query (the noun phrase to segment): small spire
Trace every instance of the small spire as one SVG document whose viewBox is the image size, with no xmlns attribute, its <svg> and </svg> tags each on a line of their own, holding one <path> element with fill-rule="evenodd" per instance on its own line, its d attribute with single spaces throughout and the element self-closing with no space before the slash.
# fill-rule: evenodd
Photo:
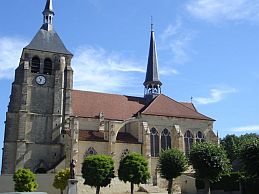
<svg viewBox="0 0 259 194">
<path fill-rule="evenodd" d="M 145 98 L 149 101 L 153 99 L 160 94 L 161 94 L 161 88 L 162 84 L 159 79 L 158 66 L 156 49 L 155 36 L 155 34 L 153 28 L 153 22 L 151 17 L 151 30 L 150 43 L 148 59 L 146 74 L 145 82 L 143 84 L 145 87 Z"/>
<path fill-rule="evenodd" d="M 53 18 L 55 14 L 54 15 L 53 6 L 52 0 L 47 0 L 46 3 L 44 10 L 42 13 L 43 15 L 43 24 L 41 28 L 42 29 L 46 30 L 47 31 L 51 31 L 53 28 Z"/>
<path fill-rule="evenodd" d="M 44 11 L 42 12 L 53 12 L 54 14 L 53 9 L 53 5 L 52 0 L 47 0 Z"/>
</svg>

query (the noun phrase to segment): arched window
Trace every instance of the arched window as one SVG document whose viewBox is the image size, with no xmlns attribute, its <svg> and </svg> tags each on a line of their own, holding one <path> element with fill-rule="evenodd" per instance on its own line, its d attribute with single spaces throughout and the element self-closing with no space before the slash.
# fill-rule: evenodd
<svg viewBox="0 0 259 194">
<path fill-rule="evenodd" d="M 157 130 L 154 128 L 152 128 L 150 132 L 151 132 L 150 134 L 150 138 L 151 152 L 151 156 L 156 157 L 160 156 L 159 155 L 159 136 Z"/>
<path fill-rule="evenodd" d="M 171 138 L 169 130 L 165 128 L 162 132 L 161 135 L 161 149 L 163 150 L 170 149 L 171 147 Z"/>
<path fill-rule="evenodd" d="M 96 150 L 92 147 L 90 147 L 86 152 L 85 157 L 89 156 L 90 155 L 96 155 L 97 154 Z"/>
<path fill-rule="evenodd" d="M 44 60 L 44 69 L 43 73 L 46 74 L 47 74 L 51 75 L 52 71 L 52 63 L 51 59 L 47 58 Z"/>
<path fill-rule="evenodd" d="M 40 71 L 40 61 L 39 57 L 35 56 L 32 58 L 31 68 L 31 72 L 34 73 L 39 73 Z"/>
<path fill-rule="evenodd" d="M 198 131 L 197 135 L 196 133 L 196 142 L 204 142 L 205 140 L 205 138 L 202 132 L 201 131 Z"/>
<path fill-rule="evenodd" d="M 191 147 L 192 146 L 194 137 L 193 137 L 192 133 L 188 130 L 188 132 L 187 130 L 184 136 L 185 150 L 186 155 L 189 155 Z"/>
</svg>

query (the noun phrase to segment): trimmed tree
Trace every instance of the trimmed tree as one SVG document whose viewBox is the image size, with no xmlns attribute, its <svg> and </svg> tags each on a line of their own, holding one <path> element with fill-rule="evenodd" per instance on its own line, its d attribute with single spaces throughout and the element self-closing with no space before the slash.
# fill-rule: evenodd
<svg viewBox="0 0 259 194">
<path fill-rule="evenodd" d="M 210 194 L 210 182 L 213 181 L 219 180 L 222 176 L 229 173 L 231 169 L 231 166 L 225 150 L 220 146 L 212 143 L 204 142 L 205 143 L 200 143 L 194 144 L 191 150 L 190 155 L 190 161 L 194 168 L 196 172 L 196 176 L 204 181 L 205 185 L 205 192 L 206 194 Z"/>
<path fill-rule="evenodd" d="M 70 170 L 68 169 L 63 169 L 59 171 L 55 174 L 53 185 L 55 188 L 60 190 L 61 194 L 63 194 L 63 192 L 66 188 L 68 184 L 68 180 L 70 176 Z"/>
<path fill-rule="evenodd" d="M 25 169 L 21 168 L 16 171 L 13 176 L 13 180 L 15 183 L 14 187 L 16 192 L 32 192 L 36 190 L 38 186 L 38 184 L 36 182 L 36 175 L 28 169 Z"/>
<path fill-rule="evenodd" d="M 168 194 L 172 194 L 173 193 L 172 189 L 173 183 L 173 179 L 181 175 L 181 173 L 187 170 L 188 163 L 186 158 L 184 154 L 180 150 L 176 149 L 170 149 L 163 151 L 159 157 L 158 166 L 159 171 L 162 178 L 165 178 L 168 182 Z"/>
<path fill-rule="evenodd" d="M 92 187 L 96 187 L 96 194 L 100 194 L 100 189 L 101 187 L 105 187 L 110 184 L 112 178 L 114 178 L 114 163 L 111 157 L 106 155 L 91 155 L 86 157 L 83 163 L 81 173 L 82 171 L 82 175 L 85 180 L 84 184 L 88 185 Z"/>
<path fill-rule="evenodd" d="M 121 159 L 119 167 L 118 172 L 119 179 L 125 182 L 130 182 L 131 184 L 131 194 L 135 193 L 134 192 L 134 184 L 147 183 L 148 179 L 150 178 L 150 174 L 148 168 L 148 163 L 146 159 L 141 155 L 137 153 L 130 153 Z"/>
</svg>

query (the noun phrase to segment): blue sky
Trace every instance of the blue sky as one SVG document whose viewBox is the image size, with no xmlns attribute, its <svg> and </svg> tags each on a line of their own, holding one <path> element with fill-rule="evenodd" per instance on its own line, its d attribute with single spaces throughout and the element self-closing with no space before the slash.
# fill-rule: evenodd
<svg viewBox="0 0 259 194">
<path fill-rule="evenodd" d="M 191 96 L 195 105 L 200 112 L 215 119 L 214 130 L 218 130 L 221 137 L 233 133 L 238 135 L 252 132 L 259 133 L 259 88 L 259 0 L 160 0 L 108 0 L 85 0 L 63 1 L 53 0 L 55 13 L 54 22 L 54 27 L 67 47 L 74 55 L 72 63 L 74 70 L 74 88 L 81 89 L 130 95 L 143 96 L 143 85 L 147 60 L 150 32 L 150 17 L 153 16 L 157 47 L 160 76 L 163 83 L 162 92 L 175 100 L 191 102 Z M 42 13 L 46 0 L 9 0 L 1 2 L 0 59 L 0 84 L 1 88 L 0 107 L 0 146 L 2 146 L 4 131 L 4 124 L 14 71 L 18 64 L 22 49 L 26 46 L 36 33 L 42 24 Z"/>
</svg>

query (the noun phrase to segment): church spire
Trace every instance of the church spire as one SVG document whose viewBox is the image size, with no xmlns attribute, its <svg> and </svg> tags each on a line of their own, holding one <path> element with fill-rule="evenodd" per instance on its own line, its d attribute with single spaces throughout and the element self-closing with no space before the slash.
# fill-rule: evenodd
<svg viewBox="0 0 259 194">
<path fill-rule="evenodd" d="M 143 84 L 145 87 L 145 97 L 148 102 L 153 99 L 161 93 L 161 86 L 162 84 L 159 79 L 158 69 L 158 65 L 156 49 L 155 36 L 153 27 L 153 23 L 151 21 L 151 32 L 150 43 L 148 61 L 146 75 L 145 81 Z"/>
<path fill-rule="evenodd" d="M 51 31 L 53 28 L 53 18 L 55 14 L 54 15 L 52 0 L 47 0 L 44 11 L 42 12 L 43 14 L 43 24 L 41 28 L 47 31 Z"/>
</svg>

